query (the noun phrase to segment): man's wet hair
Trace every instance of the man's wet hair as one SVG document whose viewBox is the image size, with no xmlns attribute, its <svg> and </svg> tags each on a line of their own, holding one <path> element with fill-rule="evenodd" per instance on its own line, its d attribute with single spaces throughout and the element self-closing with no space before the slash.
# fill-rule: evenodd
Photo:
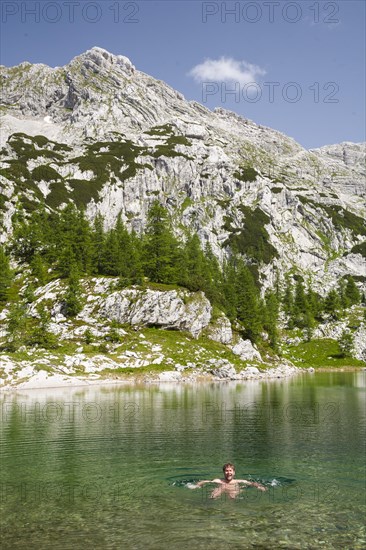
<svg viewBox="0 0 366 550">
<path fill-rule="evenodd" d="M 235 468 L 234 464 L 230 463 L 225 463 L 223 467 L 223 471 L 226 471 L 224 470 L 228 467 L 231 467 L 235 472 Z"/>
</svg>

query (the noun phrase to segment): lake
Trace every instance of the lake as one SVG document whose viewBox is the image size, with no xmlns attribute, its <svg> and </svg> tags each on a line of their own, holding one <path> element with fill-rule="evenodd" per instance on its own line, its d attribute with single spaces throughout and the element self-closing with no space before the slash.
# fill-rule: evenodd
<svg viewBox="0 0 366 550">
<path fill-rule="evenodd" d="M 19 549 L 190 549 L 303 548 L 366 548 L 365 453 L 366 371 L 304 374 L 292 378 L 267 381 L 228 382 L 188 385 L 112 386 L 48 389 L 1 394 L 1 549 Z M 214 484 L 193 490 L 189 488 L 195 480 L 221 477 L 223 463 L 234 462 L 237 477 L 259 481 L 267 486 L 267 493 L 248 487 L 234 501 L 223 496 L 216 500 L 210 498 Z"/>
</svg>

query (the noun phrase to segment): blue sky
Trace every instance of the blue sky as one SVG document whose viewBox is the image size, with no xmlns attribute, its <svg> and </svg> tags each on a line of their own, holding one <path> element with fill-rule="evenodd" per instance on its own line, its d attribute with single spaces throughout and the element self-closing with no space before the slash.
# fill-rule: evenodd
<svg viewBox="0 0 366 550">
<path fill-rule="evenodd" d="M 246 1 L 181 1 L 57 0 L 33 1 L 1 0 L 1 64 L 11 66 L 27 61 L 59 66 L 67 64 L 73 57 L 94 46 L 100 46 L 113 53 L 127 56 L 138 69 L 166 82 L 179 91 L 189 100 L 195 100 L 213 109 L 218 106 L 231 110 L 262 125 L 269 126 L 287 134 L 307 148 L 346 141 L 365 142 L 365 2 L 361 0 L 320 1 L 312 0 L 284 1 L 280 0 Z"/>
</svg>

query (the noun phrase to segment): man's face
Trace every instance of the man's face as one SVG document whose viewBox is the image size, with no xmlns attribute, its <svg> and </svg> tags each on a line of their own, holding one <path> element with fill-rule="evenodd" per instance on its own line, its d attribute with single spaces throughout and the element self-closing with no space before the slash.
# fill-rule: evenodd
<svg viewBox="0 0 366 550">
<path fill-rule="evenodd" d="M 230 481 L 234 478 L 235 474 L 235 469 L 230 466 L 226 466 L 224 472 L 225 479 L 228 481 Z"/>
</svg>

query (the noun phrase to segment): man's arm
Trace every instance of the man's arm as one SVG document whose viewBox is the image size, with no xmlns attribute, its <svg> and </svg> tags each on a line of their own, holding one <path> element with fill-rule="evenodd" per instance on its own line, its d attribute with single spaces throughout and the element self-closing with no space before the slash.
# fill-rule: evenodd
<svg viewBox="0 0 366 550">
<path fill-rule="evenodd" d="M 267 491 L 267 488 L 264 486 L 256 482 L 251 482 L 247 480 L 234 480 L 238 483 L 245 483 L 246 485 L 253 486 L 257 488 L 262 491 Z"/>
<path fill-rule="evenodd" d="M 204 484 L 209 483 L 221 483 L 223 482 L 219 479 L 215 479 L 213 480 L 203 480 L 196 483 L 195 488 L 198 488 L 203 486 Z"/>
</svg>

